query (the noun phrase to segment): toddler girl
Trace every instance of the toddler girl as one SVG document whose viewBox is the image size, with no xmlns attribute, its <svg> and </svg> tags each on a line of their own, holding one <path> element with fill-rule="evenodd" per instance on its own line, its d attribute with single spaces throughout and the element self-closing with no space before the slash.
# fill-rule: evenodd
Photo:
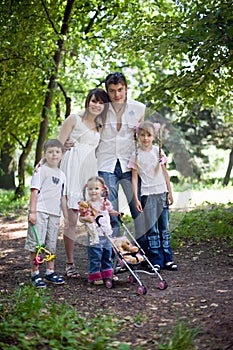
<svg viewBox="0 0 233 350">
<path fill-rule="evenodd" d="M 107 282 L 112 279 L 112 247 L 110 241 L 106 236 L 112 236 L 112 230 L 110 222 L 110 215 L 117 216 L 122 216 L 122 214 L 114 210 L 110 201 L 107 199 L 108 195 L 108 189 L 103 179 L 97 175 L 89 179 L 84 189 L 84 200 L 88 200 L 91 206 L 95 210 L 96 214 L 94 217 L 92 214 L 84 216 L 80 216 L 80 221 L 87 224 L 87 229 L 93 230 L 93 225 L 89 225 L 94 222 L 94 228 L 100 240 L 95 244 L 88 245 L 88 253 L 89 267 L 88 282 L 92 283 L 96 285 L 105 283 L 107 286 Z M 94 232 L 90 232 L 90 236 L 92 236 Z M 87 190 L 87 196 L 85 195 Z"/>
</svg>

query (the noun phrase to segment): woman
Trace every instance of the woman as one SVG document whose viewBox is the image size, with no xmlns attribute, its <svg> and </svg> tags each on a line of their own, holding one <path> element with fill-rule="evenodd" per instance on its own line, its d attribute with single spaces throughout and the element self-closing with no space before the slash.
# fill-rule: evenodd
<svg viewBox="0 0 233 350">
<path fill-rule="evenodd" d="M 63 157 L 60 167 L 62 171 L 66 174 L 67 180 L 67 189 L 66 191 L 68 203 L 68 213 L 69 227 L 64 229 L 64 242 L 67 260 L 66 265 L 66 275 L 69 277 L 78 278 L 79 276 L 75 267 L 73 252 L 74 254 L 75 235 L 78 216 L 77 211 L 78 207 L 78 203 L 83 197 L 82 191 L 88 179 L 92 176 L 97 175 L 97 165 L 95 153 L 95 150 L 99 142 L 100 137 L 99 130 L 102 128 L 105 121 L 108 108 L 109 98 L 106 92 L 103 89 L 97 88 L 90 91 L 87 96 L 85 104 L 85 111 L 82 115 L 72 114 L 63 122 L 58 139 L 64 144 L 67 139 L 69 139 L 74 142 L 74 147 L 67 151 Z"/>
</svg>

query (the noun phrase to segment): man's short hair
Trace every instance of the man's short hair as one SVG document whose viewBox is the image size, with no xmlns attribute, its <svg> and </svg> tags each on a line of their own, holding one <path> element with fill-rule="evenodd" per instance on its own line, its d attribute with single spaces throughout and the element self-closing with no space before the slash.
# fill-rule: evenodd
<svg viewBox="0 0 233 350">
<path fill-rule="evenodd" d="M 105 87 L 107 92 L 110 84 L 114 84 L 115 85 L 121 83 L 127 88 L 127 82 L 125 77 L 124 74 L 123 74 L 119 72 L 116 72 L 108 74 L 105 80 Z"/>
</svg>

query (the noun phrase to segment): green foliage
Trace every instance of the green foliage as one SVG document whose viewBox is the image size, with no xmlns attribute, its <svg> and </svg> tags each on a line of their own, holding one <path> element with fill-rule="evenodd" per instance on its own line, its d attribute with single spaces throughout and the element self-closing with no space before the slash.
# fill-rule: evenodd
<svg viewBox="0 0 233 350">
<path fill-rule="evenodd" d="M 76 312 L 74 308 L 66 304 L 57 304 L 53 302 L 49 291 L 36 290 L 33 286 L 21 288 L 12 296 L 4 300 L 0 307 L 1 312 L 0 335 L 0 348 L 5 350 L 10 349 L 14 350 L 45 349 L 88 349 L 109 350 L 117 348 L 111 345 L 115 339 L 117 333 L 124 323 L 116 317 L 107 316 L 100 313 L 96 315 L 85 318 Z M 127 350 L 128 348 L 118 343 L 120 349 Z"/>
<path fill-rule="evenodd" d="M 126 350 L 130 350 L 130 345 L 117 341 L 117 334 L 119 330 L 126 329 L 129 323 L 142 322 L 146 324 L 147 320 L 142 316 L 133 318 L 126 316 L 122 321 L 120 317 L 105 314 L 102 312 L 96 315 L 92 315 L 84 316 L 77 312 L 75 308 L 65 303 L 55 303 L 51 297 L 51 291 L 47 290 L 40 290 L 36 289 L 32 286 L 21 287 L 12 295 L 5 296 L 1 301 L 0 308 L 0 347 L 4 350 L 10 349 L 14 350 L 45 349 L 76 349 L 111 350 L 115 349 Z M 185 350 L 192 349 L 193 341 L 198 332 L 197 329 L 189 329 L 181 322 L 179 322 L 173 332 L 169 331 L 171 338 L 166 341 L 166 344 L 159 345 L 158 349 L 179 350 Z M 142 350 L 141 346 L 136 346 L 134 350 Z"/>
<path fill-rule="evenodd" d="M 50 290 L 44 290 L 36 289 L 32 286 L 25 287 L 21 287 L 12 295 L 5 295 L 0 304 L 0 349 L 7 350 L 53 349 L 106 350 L 129 350 L 131 345 L 117 341 L 117 334 L 119 330 L 126 329 L 129 322 L 146 322 L 142 315 L 134 318 L 126 316 L 123 321 L 115 315 L 114 316 L 101 312 L 96 315 L 82 315 L 77 312 L 75 308 L 65 303 L 54 303 Z M 158 349 L 177 350 L 185 350 L 192 349 L 193 340 L 198 332 L 196 329 L 189 329 L 181 322 L 178 323 L 173 332 L 169 332 L 171 338 L 164 344 L 159 345 Z M 136 345 L 135 350 L 142 350 L 142 347 Z"/>
<path fill-rule="evenodd" d="M 174 230 L 172 234 L 172 245 L 173 247 L 185 244 L 185 242 L 190 241 L 194 242 L 209 241 L 217 243 L 219 241 L 225 241 L 233 247 L 233 204 L 229 203 L 226 205 L 222 204 L 222 205 L 216 204 L 204 203 L 201 208 L 195 209 L 185 214 L 179 224 Z M 181 215 L 178 212 L 177 215 Z"/>
<path fill-rule="evenodd" d="M 0 89 L 1 96 L 0 117 L 0 149 L 7 141 L 11 146 L 11 155 L 16 150 L 22 152 L 27 146 L 27 142 L 37 140 L 49 81 L 54 72 L 54 57 L 61 39 L 64 43 L 51 103 L 51 110 L 46 110 L 48 117 L 47 138 L 57 135 L 57 127 L 64 118 L 66 97 L 72 100 L 71 111 L 83 109 L 86 92 L 95 86 L 104 86 L 103 82 L 107 73 L 116 70 L 123 71 L 128 76 L 129 90 L 134 89 L 132 96 L 158 110 L 163 111 L 169 107 L 172 112 L 171 120 L 184 116 L 183 124 L 188 124 L 184 131 L 189 139 L 186 147 L 194 149 L 191 159 L 201 156 L 205 161 L 202 150 L 203 133 L 207 143 L 214 143 L 217 147 L 226 148 L 231 147 L 232 121 L 232 53 L 232 20 L 231 1 L 179 1 L 165 0 L 139 2 L 135 0 L 83 1 L 74 1 L 69 21 L 67 35 L 61 36 L 61 30 L 66 6 L 69 2 L 65 0 L 41 2 L 3 0 L 0 5 L 1 16 Z M 210 120 L 202 111 L 207 108 L 212 111 Z M 227 115 L 230 125 L 222 123 Z M 195 126 L 201 121 L 199 128 Z"/>
<path fill-rule="evenodd" d="M 28 189 L 24 192 L 26 192 L 25 196 L 20 198 L 16 197 L 14 191 L 10 190 L 4 190 L 0 189 L 0 211 L 1 215 L 6 217 L 10 217 L 13 219 L 17 217 L 23 216 L 26 214 L 29 202 L 29 189 Z"/>
<path fill-rule="evenodd" d="M 161 350 L 192 350 L 196 349 L 195 345 L 194 344 L 194 340 L 195 336 L 199 333 L 199 329 L 191 329 L 186 326 L 183 322 L 179 322 L 175 328 L 172 337 L 164 344 L 158 345 L 158 349 Z"/>
</svg>

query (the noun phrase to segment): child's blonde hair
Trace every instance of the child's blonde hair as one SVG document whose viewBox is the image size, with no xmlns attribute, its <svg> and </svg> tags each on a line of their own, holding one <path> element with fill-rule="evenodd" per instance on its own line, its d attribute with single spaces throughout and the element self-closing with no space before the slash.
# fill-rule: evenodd
<svg viewBox="0 0 233 350">
<path fill-rule="evenodd" d="M 153 123 L 150 121 L 143 121 L 145 122 L 141 122 L 138 127 L 138 135 L 140 131 L 143 130 L 149 133 L 149 134 L 154 136 L 155 139 L 158 134 L 158 132 L 160 128 L 160 124 L 158 123 Z"/>
<path fill-rule="evenodd" d="M 134 139 L 135 141 L 135 150 L 136 166 L 138 171 L 137 156 L 138 158 L 138 136 L 141 130 L 142 131 L 143 130 L 149 133 L 149 135 L 155 136 L 154 137 L 154 139 L 157 140 L 159 148 L 159 159 L 163 158 L 162 157 L 162 137 L 160 123 L 153 123 L 150 121 L 142 121 L 135 129 Z"/>
</svg>

